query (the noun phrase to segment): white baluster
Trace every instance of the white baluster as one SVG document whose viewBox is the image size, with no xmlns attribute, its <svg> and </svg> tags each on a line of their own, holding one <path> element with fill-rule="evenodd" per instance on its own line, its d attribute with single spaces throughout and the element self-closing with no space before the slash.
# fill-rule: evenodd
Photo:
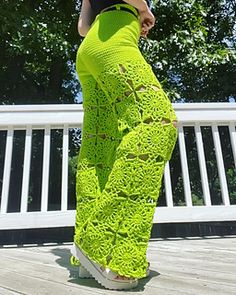
<svg viewBox="0 0 236 295">
<path fill-rule="evenodd" d="M 196 140 L 197 146 L 198 158 L 200 169 L 201 178 L 203 193 L 204 201 L 206 206 L 211 206 L 210 190 L 209 189 L 208 177 L 207 173 L 205 156 L 204 151 L 202 136 L 200 125 L 197 123 L 196 122 L 195 127 Z"/>
<path fill-rule="evenodd" d="M 9 126 L 7 133 L 6 147 L 5 152 L 5 159 L 4 164 L 3 181 L 2 191 L 1 206 L 1 213 L 6 213 L 7 211 L 8 202 L 9 192 L 10 177 L 11 173 L 12 153 L 13 149 L 13 139 L 14 133 L 13 126 Z"/>
<path fill-rule="evenodd" d="M 219 134 L 217 125 L 213 123 L 212 127 L 212 131 L 215 149 L 216 154 L 217 164 L 220 182 L 222 194 L 222 200 L 224 205 L 230 205 L 229 196 L 228 190 L 226 177 L 223 159 L 221 146 Z"/>
<path fill-rule="evenodd" d="M 187 206 L 188 207 L 192 206 L 192 202 L 191 193 L 190 183 L 188 167 L 186 150 L 184 134 L 183 126 L 180 123 L 178 128 L 179 130 L 179 138 L 178 136 L 179 141 L 179 145 L 180 153 L 181 163 L 183 178 L 184 187 L 185 199 Z"/>
<path fill-rule="evenodd" d="M 235 123 L 231 122 L 229 127 L 230 135 L 231 143 L 233 154 L 235 166 L 236 168 L 236 134 Z"/>
<path fill-rule="evenodd" d="M 22 184 L 21 199 L 21 207 L 20 211 L 24 213 L 25 212 L 27 212 L 27 205 L 29 189 L 29 185 L 30 169 L 31 154 L 32 138 L 32 128 L 31 126 L 27 126 L 26 132 L 25 143 L 24 157 L 23 174 Z"/>
<path fill-rule="evenodd" d="M 68 206 L 68 161 L 69 143 L 69 139 L 68 132 L 69 134 L 68 125 L 65 125 L 63 131 L 63 148 L 62 167 L 62 177 L 61 202 L 61 209 L 62 211 L 66 211 Z"/>
<path fill-rule="evenodd" d="M 46 212 L 48 207 L 48 196 L 49 180 L 49 176 L 50 156 L 50 127 L 48 124 L 45 129 L 44 140 L 44 145 L 43 160 L 42 179 L 42 185 L 41 204 L 41 210 L 42 212 Z"/>
<path fill-rule="evenodd" d="M 169 160 L 166 164 L 164 172 L 164 181 L 165 185 L 166 199 L 167 207 L 173 207 L 173 200 L 172 189 L 170 173 L 170 169 Z"/>
</svg>

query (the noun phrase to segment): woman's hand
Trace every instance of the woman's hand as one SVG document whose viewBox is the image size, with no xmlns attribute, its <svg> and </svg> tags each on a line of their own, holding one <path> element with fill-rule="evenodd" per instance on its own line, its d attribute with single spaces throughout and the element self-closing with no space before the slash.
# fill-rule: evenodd
<svg viewBox="0 0 236 295">
<path fill-rule="evenodd" d="M 155 24 L 155 18 L 150 9 L 148 8 L 144 10 L 139 10 L 140 19 L 141 31 L 140 35 L 145 38 L 146 38 L 149 31 Z"/>
<path fill-rule="evenodd" d="M 137 9 L 139 13 L 140 17 L 140 22 L 141 30 L 140 35 L 145 38 L 146 38 L 149 31 L 154 25 L 155 23 L 155 18 L 148 6 L 146 0 L 138 0 L 140 1 L 134 0 L 122 0 L 125 2 L 131 5 Z"/>
</svg>

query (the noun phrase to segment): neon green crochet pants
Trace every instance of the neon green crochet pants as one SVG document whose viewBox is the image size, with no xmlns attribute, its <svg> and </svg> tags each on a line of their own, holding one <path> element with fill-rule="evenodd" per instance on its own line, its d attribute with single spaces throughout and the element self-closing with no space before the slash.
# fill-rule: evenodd
<svg viewBox="0 0 236 295">
<path fill-rule="evenodd" d="M 76 182 L 76 191 L 77 197 L 74 242 L 92 260 L 122 275 L 139 278 L 145 277 L 147 265 L 146 253 L 151 231 L 153 217 L 158 197 L 165 164 L 170 158 L 177 138 L 177 131 L 173 124 L 177 119 L 171 104 L 150 66 L 139 51 L 138 42 L 140 35 L 140 22 L 134 15 L 125 11 L 109 11 L 97 15 L 88 33 L 82 42 L 78 50 L 76 64 L 79 79 L 82 87 L 84 116 L 82 134 L 82 143 L 79 155 Z M 75 264 L 79 263 L 72 255 L 70 263 Z"/>
</svg>

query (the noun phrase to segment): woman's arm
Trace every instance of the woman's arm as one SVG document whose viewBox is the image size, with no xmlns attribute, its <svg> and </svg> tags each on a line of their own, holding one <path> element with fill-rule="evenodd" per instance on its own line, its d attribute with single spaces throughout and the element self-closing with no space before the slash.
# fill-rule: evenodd
<svg viewBox="0 0 236 295">
<path fill-rule="evenodd" d="M 80 14 L 78 22 L 78 30 L 79 34 L 83 37 L 86 36 L 86 35 L 89 30 L 92 23 L 95 18 L 95 15 L 91 7 L 89 0 L 83 0 Z"/>
</svg>

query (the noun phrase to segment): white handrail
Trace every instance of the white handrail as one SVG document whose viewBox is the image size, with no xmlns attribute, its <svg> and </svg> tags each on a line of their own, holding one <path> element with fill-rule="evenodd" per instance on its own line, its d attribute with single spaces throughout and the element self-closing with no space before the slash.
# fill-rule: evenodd
<svg viewBox="0 0 236 295">
<path fill-rule="evenodd" d="M 82 104 L 70 104 L 62 105 L 57 104 L 53 105 L 0 105 L 0 128 L 2 128 L 11 125 L 14 115 L 14 127 L 23 127 L 27 125 L 41 126 L 43 129 L 46 124 L 59 126 L 63 126 L 64 124 L 75 125 L 78 127 L 82 127 L 83 117 L 83 108 Z M 193 125 L 196 122 L 210 124 L 215 121 L 221 124 L 231 122 L 235 123 L 236 103 L 173 103 L 174 108 L 178 114 L 178 120 L 184 124 L 188 123 Z M 27 116 L 27 122 L 25 121 Z"/>
</svg>

